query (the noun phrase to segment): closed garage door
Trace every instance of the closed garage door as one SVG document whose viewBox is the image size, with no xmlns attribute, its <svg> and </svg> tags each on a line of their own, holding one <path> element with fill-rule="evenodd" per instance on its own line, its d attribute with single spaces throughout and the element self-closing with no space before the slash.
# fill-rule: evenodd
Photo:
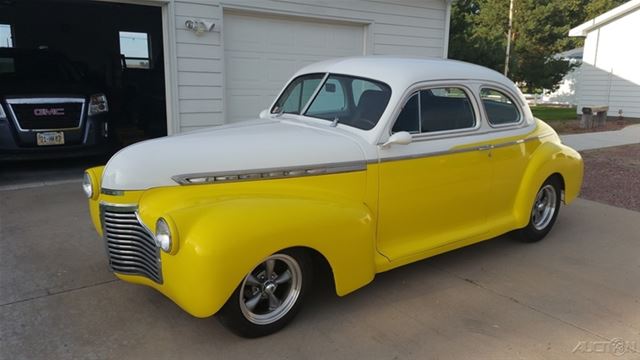
<svg viewBox="0 0 640 360">
<path fill-rule="evenodd" d="M 269 106 L 284 84 L 295 71 L 308 64 L 324 59 L 364 54 L 364 25 L 300 20 L 293 18 L 249 15 L 224 12 L 224 29 L 226 100 L 226 121 L 230 122 L 253 118 L 263 109 Z"/>
</svg>

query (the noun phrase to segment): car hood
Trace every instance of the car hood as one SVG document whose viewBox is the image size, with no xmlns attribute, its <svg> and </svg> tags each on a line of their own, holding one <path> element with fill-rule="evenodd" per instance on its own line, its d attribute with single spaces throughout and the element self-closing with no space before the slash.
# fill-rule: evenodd
<svg viewBox="0 0 640 360">
<path fill-rule="evenodd" d="M 103 173 L 102 188 L 114 190 L 140 190 L 156 187 L 177 185 L 173 177 L 188 174 L 218 174 L 249 173 L 253 170 L 269 170 L 331 164 L 337 165 L 364 161 L 364 153 L 357 141 L 333 128 L 324 129 L 291 122 L 270 120 L 254 120 L 235 124 L 228 125 L 146 141 L 132 145 L 120 151 L 110 159 Z"/>
</svg>

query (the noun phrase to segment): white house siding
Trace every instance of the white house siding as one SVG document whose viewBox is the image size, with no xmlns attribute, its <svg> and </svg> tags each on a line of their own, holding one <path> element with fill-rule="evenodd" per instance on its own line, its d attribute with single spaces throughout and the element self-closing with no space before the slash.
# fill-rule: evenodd
<svg viewBox="0 0 640 360">
<path fill-rule="evenodd" d="M 640 71 L 638 65 L 638 59 L 640 59 L 640 48 L 637 37 L 640 33 L 640 7 L 634 11 L 591 30 L 587 34 L 585 41 L 583 63 L 580 76 L 577 83 L 578 113 L 580 113 L 582 107 L 589 105 L 609 105 L 608 116 L 618 116 L 619 110 L 626 117 L 640 118 Z"/>
<path fill-rule="evenodd" d="M 444 52 L 446 4 L 444 0 L 347 0 L 324 1 L 302 0 L 279 1 L 275 0 L 226 0 L 222 2 L 215 0 L 174 0 L 170 5 L 175 16 L 175 49 L 174 60 L 177 65 L 177 124 L 173 126 L 174 131 L 185 131 L 202 127 L 226 123 L 225 106 L 224 16 L 226 12 L 237 14 L 245 12 L 253 16 L 267 15 L 302 20 L 312 18 L 316 21 L 353 23 L 354 26 L 362 26 L 364 30 L 364 54 L 414 55 L 428 57 L 442 57 Z M 213 32 L 198 36 L 185 28 L 185 21 L 193 18 L 214 22 L 216 27 Z M 290 69 L 289 77 L 296 69 Z"/>
</svg>

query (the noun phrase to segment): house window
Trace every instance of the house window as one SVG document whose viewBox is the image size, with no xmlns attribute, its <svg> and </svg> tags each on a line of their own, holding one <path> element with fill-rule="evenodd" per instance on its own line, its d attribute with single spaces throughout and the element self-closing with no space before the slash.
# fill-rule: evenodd
<svg viewBox="0 0 640 360">
<path fill-rule="evenodd" d="M 0 24 L 0 47 L 13 47 L 13 43 L 12 30 L 11 25 L 5 24 Z"/>
<path fill-rule="evenodd" d="M 150 55 L 150 50 L 149 37 L 147 33 L 133 32 L 128 32 L 120 31 L 119 34 L 120 52 L 123 64 L 123 68 L 134 69 L 150 69 L 152 65 Z"/>
</svg>

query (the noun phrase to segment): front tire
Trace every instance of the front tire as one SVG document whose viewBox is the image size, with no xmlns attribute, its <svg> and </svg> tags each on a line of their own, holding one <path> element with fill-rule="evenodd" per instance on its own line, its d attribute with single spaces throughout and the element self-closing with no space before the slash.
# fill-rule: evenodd
<svg viewBox="0 0 640 360">
<path fill-rule="evenodd" d="M 299 249 L 291 249 L 271 255 L 248 273 L 218 314 L 218 318 L 225 327 L 242 337 L 253 338 L 268 335 L 276 332 L 285 326 L 295 317 L 301 306 L 312 278 L 312 272 L 311 259 L 307 253 Z"/>
<path fill-rule="evenodd" d="M 543 184 L 536 195 L 530 216 L 530 220 L 527 226 L 515 232 L 516 236 L 519 240 L 526 242 L 536 242 L 542 240 L 551 230 L 556 220 L 559 213 L 561 200 L 561 184 L 557 177 L 549 177 Z"/>
</svg>

